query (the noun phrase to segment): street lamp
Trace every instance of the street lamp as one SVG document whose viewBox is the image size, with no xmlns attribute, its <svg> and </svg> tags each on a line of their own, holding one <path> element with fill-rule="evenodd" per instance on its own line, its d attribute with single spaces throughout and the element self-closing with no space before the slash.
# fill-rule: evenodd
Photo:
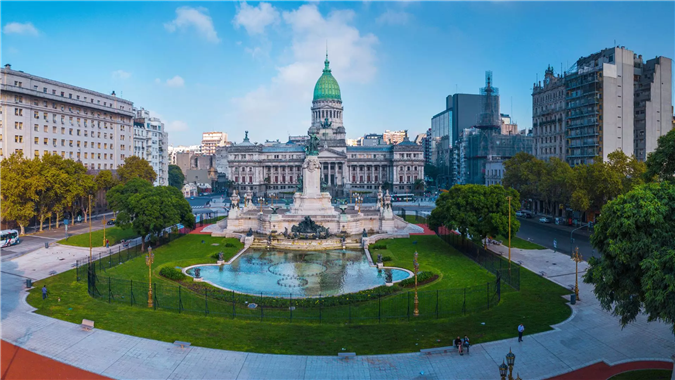
<svg viewBox="0 0 675 380">
<path fill-rule="evenodd" d="M 152 289 L 151 278 L 151 267 L 154 260 L 154 254 L 152 254 L 152 249 L 149 245 L 148 249 L 148 253 L 146 256 L 146 265 L 148 266 L 149 270 L 149 280 L 148 301 L 148 307 L 151 308 L 153 307 Z"/>
<path fill-rule="evenodd" d="M 416 251 L 415 250 L 413 263 L 414 265 L 415 285 L 414 306 L 414 316 L 419 316 L 419 311 L 418 307 L 419 303 L 418 296 L 418 273 L 419 269 L 418 256 L 418 252 Z"/>
<path fill-rule="evenodd" d="M 258 201 L 260 205 L 260 211 L 261 215 L 263 213 L 263 209 L 264 197 L 258 197 Z"/>
<path fill-rule="evenodd" d="M 512 353 L 511 348 L 509 352 L 506 356 L 506 361 L 508 365 L 509 370 L 509 374 L 508 376 L 509 380 L 513 380 L 512 374 L 515 361 L 515 354 Z"/>
<path fill-rule="evenodd" d="M 502 364 L 498 366 L 500 375 L 501 376 L 501 380 L 506 380 L 506 377 L 508 369 L 507 365 L 503 362 Z"/>
<path fill-rule="evenodd" d="M 575 262 L 575 287 L 574 291 L 576 296 L 577 301 L 580 301 L 579 295 L 578 280 L 578 263 L 582 261 L 583 261 L 582 256 L 579 252 L 579 248 L 577 246 L 572 256 L 572 260 L 576 261 Z"/>
<path fill-rule="evenodd" d="M 271 200 L 271 207 L 275 206 L 274 205 L 274 199 L 278 199 L 278 195 L 275 193 L 273 193 L 269 195 L 269 197 Z"/>
</svg>

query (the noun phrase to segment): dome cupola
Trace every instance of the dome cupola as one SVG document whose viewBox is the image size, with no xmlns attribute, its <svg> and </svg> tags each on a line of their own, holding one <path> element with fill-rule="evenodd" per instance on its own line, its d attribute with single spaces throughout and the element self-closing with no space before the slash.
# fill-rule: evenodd
<svg viewBox="0 0 675 380">
<path fill-rule="evenodd" d="M 340 88 L 337 81 L 333 76 L 330 69 L 329 64 L 328 55 L 326 54 L 325 66 L 323 72 L 323 73 L 316 83 L 314 90 L 313 101 L 324 100 L 337 100 L 341 101 Z"/>
</svg>

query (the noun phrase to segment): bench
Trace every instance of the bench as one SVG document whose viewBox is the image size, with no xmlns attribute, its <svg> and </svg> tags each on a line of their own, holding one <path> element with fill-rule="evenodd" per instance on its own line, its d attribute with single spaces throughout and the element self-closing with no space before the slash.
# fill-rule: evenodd
<svg viewBox="0 0 675 380">
<path fill-rule="evenodd" d="M 189 347 L 191 346 L 191 343 L 189 342 L 178 341 L 174 341 L 173 344 L 182 348 Z"/>
<path fill-rule="evenodd" d="M 352 357 L 350 358 L 352 358 L 356 356 L 356 353 L 352 352 L 342 352 L 338 353 L 338 358 L 345 359 Z"/>
<path fill-rule="evenodd" d="M 458 348 L 454 345 L 452 346 L 438 347 L 434 348 L 422 349 L 420 351 L 421 354 L 426 354 L 431 355 L 429 354 L 443 353 L 454 352 L 458 352 Z"/>
<path fill-rule="evenodd" d="M 81 325 L 82 328 L 86 330 L 92 330 L 94 327 L 94 321 L 85 319 L 83 319 Z"/>
</svg>

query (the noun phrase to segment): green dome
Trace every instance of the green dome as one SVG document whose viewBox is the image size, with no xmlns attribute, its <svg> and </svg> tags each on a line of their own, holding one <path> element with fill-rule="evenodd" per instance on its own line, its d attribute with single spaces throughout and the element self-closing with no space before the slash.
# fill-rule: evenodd
<svg viewBox="0 0 675 380">
<path fill-rule="evenodd" d="M 314 91 L 313 101 L 330 99 L 331 100 L 341 100 L 340 88 L 336 79 L 332 76 L 331 71 L 329 64 L 328 58 L 326 55 L 325 67 L 321 76 L 318 80 L 315 86 Z"/>
</svg>

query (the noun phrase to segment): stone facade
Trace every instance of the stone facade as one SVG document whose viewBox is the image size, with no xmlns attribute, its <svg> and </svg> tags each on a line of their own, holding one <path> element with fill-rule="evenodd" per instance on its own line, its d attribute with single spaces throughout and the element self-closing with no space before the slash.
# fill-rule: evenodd
<svg viewBox="0 0 675 380">
<path fill-rule="evenodd" d="M 319 141 L 318 158 L 320 166 L 320 178 L 326 187 L 326 191 L 333 197 L 349 197 L 352 192 L 376 193 L 379 186 L 390 189 L 395 193 L 412 193 L 415 189 L 415 180 L 424 180 L 424 147 L 411 142 L 406 135 L 403 141 L 395 145 L 357 146 L 346 146 L 346 132 L 343 122 L 343 106 L 338 86 L 330 71 L 328 59 L 326 59 L 324 72 L 316 85 L 311 110 L 311 124 L 307 134 L 318 136 Z M 216 151 L 216 159 L 218 170 L 226 170 L 227 178 L 234 182 L 234 188 L 241 192 L 253 192 L 256 196 L 272 193 L 283 193 L 290 197 L 298 188 L 298 181 L 302 176 L 302 166 L 306 156 L 305 142 L 294 138 L 285 143 L 270 143 L 260 144 L 251 142 L 247 133 L 243 142 L 220 148 Z"/>
<path fill-rule="evenodd" d="M 565 123 L 566 119 L 565 114 L 565 86 L 563 76 L 554 74 L 553 68 L 549 66 L 545 73 L 544 83 L 535 83 L 532 94 L 533 100 L 533 120 L 534 154 L 537 158 L 547 160 L 551 157 L 556 157 L 562 160 L 566 159 L 565 136 Z"/>
</svg>

